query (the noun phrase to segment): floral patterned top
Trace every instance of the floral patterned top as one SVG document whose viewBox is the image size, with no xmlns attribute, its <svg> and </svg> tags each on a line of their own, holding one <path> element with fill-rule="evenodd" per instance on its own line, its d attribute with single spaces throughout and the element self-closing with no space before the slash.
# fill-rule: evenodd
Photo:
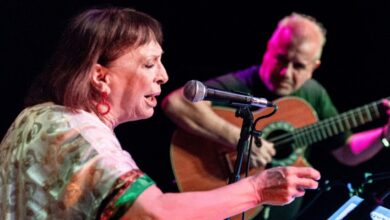
<svg viewBox="0 0 390 220">
<path fill-rule="evenodd" d="M 20 113 L 6 134 L 0 145 L 0 219 L 107 219 L 120 217 L 132 204 L 139 194 L 154 183 L 151 179 L 139 170 L 129 153 L 123 150 L 113 131 L 94 115 L 84 111 L 73 112 L 64 107 L 50 103 L 43 103 L 26 109 Z"/>
</svg>

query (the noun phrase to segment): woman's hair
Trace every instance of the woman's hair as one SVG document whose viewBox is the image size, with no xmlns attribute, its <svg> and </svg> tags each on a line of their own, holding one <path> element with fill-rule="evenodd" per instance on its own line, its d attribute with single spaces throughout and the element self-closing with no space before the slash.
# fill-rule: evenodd
<svg viewBox="0 0 390 220">
<path fill-rule="evenodd" d="M 60 41 L 57 49 L 51 61 L 44 72 L 38 77 L 32 86 L 25 103 L 27 105 L 32 105 L 43 102 L 50 101 L 74 109 L 82 109 L 96 112 L 94 104 L 100 100 L 100 93 L 91 85 L 90 72 L 95 62 L 105 66 L 123 54 L 126 49 L 139 47 L 155 40 L 162 45 L 162 30 L 159 22 L 147 14 L 128 8 L 109 7 L 111 8 L 91 9 L 83 12 L 71 20 Z"/>
</svg>

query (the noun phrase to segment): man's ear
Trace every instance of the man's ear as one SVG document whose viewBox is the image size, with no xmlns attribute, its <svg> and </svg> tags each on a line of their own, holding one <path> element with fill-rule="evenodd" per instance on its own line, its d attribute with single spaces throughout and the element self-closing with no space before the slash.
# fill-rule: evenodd
<svg viewBox="0 0 390 220">
<path fill-rule="evenodd" d="M 319 67 L 321 64 L 321 60 L 317 59 L 315 62 L 314 67 L 314 69 L 320 68 Z"/>
<path fill-rule="evenodd" d="M 95 89 L 101 92 L 105 92 L 109 94 L 110 91 L 109 84 L 108 69 L 105 67 L 99 64 L 94 64 L 94 65 L 91 71 L 91 83 Z"/>
</svg>

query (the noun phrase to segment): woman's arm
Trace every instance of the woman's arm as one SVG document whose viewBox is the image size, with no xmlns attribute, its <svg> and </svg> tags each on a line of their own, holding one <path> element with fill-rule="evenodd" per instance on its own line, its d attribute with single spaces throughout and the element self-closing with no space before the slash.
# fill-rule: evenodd
<svg viewBox="0 0 390 220">
<path fill-rule="evenodd" d="M 303 196 L 305 192 L 304 189 L 314 189 L 318 186 L 317 181 L 320 177 L 319 172 L 311 168 L 285 167 L 278 167 L 266 170 L 257 175 L 245 178 L 235 183 L 209 191 L 199 192 L 171 193 L 163 193 L 154 185 L 145 190 L 136 200 L 132 206 L 123 217 L 123 219 L 168 219 L 172 220 L 177 219 L 223 219 L 240 213 L 261 204 L 282 205 L 290 203 L 297 197 Z"/>
</svg>

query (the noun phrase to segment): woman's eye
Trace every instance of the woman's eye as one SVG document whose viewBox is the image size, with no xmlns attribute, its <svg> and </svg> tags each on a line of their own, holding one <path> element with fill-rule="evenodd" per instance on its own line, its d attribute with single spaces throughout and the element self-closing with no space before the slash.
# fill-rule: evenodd
<svg viewBox="0 0 390 220">
<path fill-rule="evenodd" d="M 153 64 L 145 64 L 145 67 L 147 68 L 151 68 L 155 65 Z"/>
</svg>

